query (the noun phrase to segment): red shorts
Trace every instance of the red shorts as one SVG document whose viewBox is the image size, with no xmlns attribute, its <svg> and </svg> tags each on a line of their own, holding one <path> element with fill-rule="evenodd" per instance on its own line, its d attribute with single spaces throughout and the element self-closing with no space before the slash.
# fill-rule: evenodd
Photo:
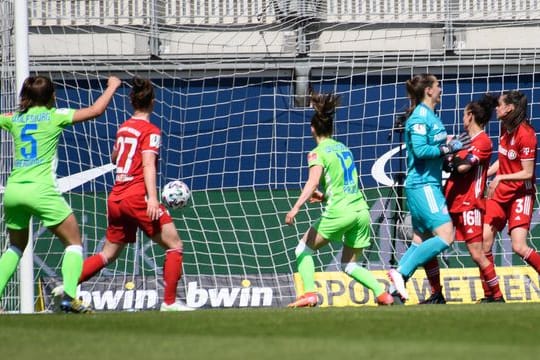
<svg viewBox="0 0 540 360">
<path fill-rule="evenodd" d="M 499 202 L 493 199 L 488 199 L 486 202 L 486 210 L 485 223 L 490 225 L 496 229 L 499 232 L 503 230 L 508 221 L 508 232 L 515 228 L 520 227 L 529 229 L 531 223 L 534 203 L 534 199 L 533 195 L 529 194 L 511 200 L 505 203 Z"/>
<path fill-rule="evenodd" d="M 452 219 L 453 224 L 455 228 L 455 241 L 464 241 L 468 243 L 482 242 L 483 225 L 484 215 L 482 211 L 478 209 L 473 209 L 465 211 L 458 213 L 451 213 L 450 215 Z"/>
<path fill-rule="evenodd" d="M 158 220 L 152 221 L 147 214 L 147 203 L 145 198 L 140 196 L 133 196 L 115 201 L 108 200 L 108 225 L 106 233 L 106 239 L 113 243 L 134 243 L 136 240 L 136 233 L 139 228 L 149 237 L 159 234 L 163 225 L 173 222 L 168 210 L 160 203 L 160 215 Z"/>
</svg>

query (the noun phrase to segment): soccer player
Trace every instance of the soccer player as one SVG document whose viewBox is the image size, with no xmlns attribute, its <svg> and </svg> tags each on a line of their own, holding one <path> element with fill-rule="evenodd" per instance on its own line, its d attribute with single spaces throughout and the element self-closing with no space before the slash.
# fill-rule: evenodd
<svg viewBox="0 0 540 360">
<path fill-rule="evenodd" d="M 108 199 L 108 224 L 104 246 L 100 252 L 86 259 L 79 282 L 86 281 L 119 256 L 126 244 L 135 242 L 138 227 L 149 237 L 166 250 L 163 268 L 164 292 L 164 300 L 160 307 L 160 311 L 187 311 L 195 310 L 176 300 L 177 285 L 182 274 L 183 244 L 168 210 L 159 202 L 156 182 L 157 174 L 157 164 L 161 142 L 161 132 L 150 120 L 154 105 L 154 90 L 150 80 L 135 76 L 130 98 L 134 111 L 131 117 L 120 126 L 117 132 L 112 154 L 112 159 L 116 166 L 116 180 Z"/>
<path fill-rule="evenodd" d="M 493 264 L 492 248 L 495 237 L 508 223 L 508 230 L 511 240 L 513 251 L 519 255 L 540 274 L 540 256 L 537 252 L 527 245 L 527 237 L 531 222 L 534 203 L 536 194 L 535 181 L 535 172 L 537 141 L 535 130 L 527 120 L 527 98 L 522 92 L 513 90 L 503 92 L 499 98 L 496 113 L 502 125 L 498 153 L 498 160 L 488 169 L 488 177 L 496 174 L 488 187 L 487 196 L 485 221 L 483 235 L 483 248 Z M 493 293 L 491 297 L 484 298 L 484 302 L 500 301 Z"/>
<path fill-rule="evenodd" d="M 62 262 L 62 275 L 65 286 L 65 291 L 60 306 L 64 312 L 85 313 L 92 311 L 76 298 L 77 281 L 80 276 L 83 262 L 82 243 L 79 227 L 71 208 L 61 194 L 56 183 L 57 148 L 60 134 L 65 127 L 100 116 L 105 110 L 116 90 L 122 82 L 114 76 L 109 77 L 106 90 L 90 107 L 81 109 L 58 109 L 54 107 L 55 93 L 52 81 L 44 76 L 31 76 L 26 78 L 21 88 L 19 110 L 14 113 L 0 115 L 0 126 L 12 134 L 14 145 L 14 164 L 5 189 L 4 200 L 5 220 L 9 235 L 10 246 L 0 258 L 0 296 L 17 267 L 23 252 L 28 243 L 29 229 L 29 221 L 32 216 L 39 218 L 48 229 L 60 239 L 65 246 L 65 250 Z"/>
<path fill-rule="evenodd" d="M 499 301 L 503 301 L 494 265 L 487 257 L 482 248 L 485 207 L 485 189 L 487 176 L 492 150 L 492 142 L 484 130 L 492 115 L 497 103 L 497 98 L 486 93 L 480 100 L 471 102 L 464 108 L 463 119 L 464 128 L 471 138 L 471 144 L 469 148 L 460 151 L 448 158 L 444 168 L 451 173 L 446 183 L 444 191 L 449 210 L 455 229 L 455 241 L 465 241 L 467 247 L 474 262 L 478 265 L 485 296 L 491 296 Z M 444 300 L 443 293 L 434 291 L 431 296 L 422 303 L 427 304 L 439 304 Z M 426 266 L 428 274 L 438 271 L 438 265 L 435 261 L 436 267 Z"/>
<path fill-rule="evenodd" d="M 332 138 L 335 109 L 339 100 L 338 96 L 330 94 L 312 94 L 311 103 L 316 111 L 311 120 L 311 133 L 318 145 L 308 155 L 309 177 L 296 203 L 287 214 L 285 220 L 286 224 L 292 225 L 297 214 L 306 201 L 326 201 L 327 206 L 320 219 L 309 228 L 295 249 L 298 269 L 302 280 L 305 293 L 292 303 L 288 307 L 311 307 L 317 305 L 318 300 L 314 278 L 315 270 L 312 253 L 331 241 L 343 243 L 341 267 L 346 274 L 374 292 L 377 304 L 390 305 L 394 302 L 392 297 L 369 271 L 356 263 L 363 249 L 370 245 L 370 217 L 367 204 L 358 186 L 358 176 L 352 153 L 344 144 Z M 319 183 L 324 189 L 324 193 L 317 190 Z"/>
<path fill-rule="evenodd" d="M 404 299 L 408 299 L 408 293 L 404 282 L 413 274 L 417 267 L 422 265 L 449 247 L 453 240 L 453 226 L 442 190 L 442 167 L 444 157 L 465 148 L 470 140 L 467 135 L 454 138 L 447 142 L 448 138 L 446 130 L 434 110 L 436 106 L 440 101 L 441 89 L 438 79 L 432 74 L 419 74 L 406 82 L 406 88 L 411 104 L 405 126 L 405 140 L 407 152 L 407 173 L 405 181 L 405 193 L 412 220 L 413 238 L 411 245 L 400 260 L 397 269 L 391 269 L 388 274 L 399 295 Z"/>
</svg>

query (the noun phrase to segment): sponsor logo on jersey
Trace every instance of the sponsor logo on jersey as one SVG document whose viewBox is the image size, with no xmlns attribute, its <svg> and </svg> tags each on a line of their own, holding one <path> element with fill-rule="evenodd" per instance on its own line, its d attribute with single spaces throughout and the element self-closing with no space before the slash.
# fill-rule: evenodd
<svg viewBox="0 0 540 360">
<path fill-rule="evenodd" d="M 150 141 L 149 145 L 152 147 L 159 148 L 161 144 L 161 136 L 156 134 L 151 134 L 150 137 Z"/>
<path fill-rule="evenodd" d="M 313 152 L 310 152 L 307 156 L 308 163 L 314 161 L 316 161 L 318 158 L 317 153 Z"/>
<path fill-rule="evenodd" d="M 420 135 L 426 135 L 427 132 L 425 124 L 414 124 L 412 127 L 412 131 L 417 134 Z"/>
<path fill-rule="evenodd" d="M 69 113 L 70 109 L 66 108 L 60 108 L 55 110 L 56 113 L 61 115 L 65 115 Z"/>
</svg>

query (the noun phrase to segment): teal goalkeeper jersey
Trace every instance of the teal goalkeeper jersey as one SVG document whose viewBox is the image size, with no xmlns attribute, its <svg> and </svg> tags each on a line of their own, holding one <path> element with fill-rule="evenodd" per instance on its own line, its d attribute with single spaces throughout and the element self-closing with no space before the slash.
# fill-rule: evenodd
<svg viewBox="0 0 540 360">
<path fill-rule="evenodd" d="M 405 141 L 407 152 L 407 173 L 405 182 L 405 186 L 409 188 L 419 187 L 430 184 L 432 185 L 441 186 L 442 182 L 442 169 L 443 159 L 441 155 L 439 147 L 447 142 L 447 133 L 441 121 L 431 108 L 422 103 L 415 108 L 405 124 Z"/>
<path fill-rule="evenodd" d="M 363 195 L 358 186 L 358 175 L 353 156 L 349 148 L 342 143 L 330 138 L 324 140 L 314 149 L 308 155 L 308 163 L 309 167 L 319 165 L 323 167 L 323 175 L 320 182 L 320 186 L 324 190 L 326 202 L 326 214 L 332 214 L 337 216 L 341 212 L 349 212 L 353 210 L 367 209 L 368 207 Z"/>
<path fill-rule="evenodd" d="M 14 159 L 12 171 L 8 179 L 8 183 L 12 182 L 21 183 L 29 182 L 55 185 L 57 160 L 57 148 L 60 134 L 67 125 L 71 125 L 75 109 L 61 109 L 41 107 L 32 107 L 24 113 L 0 114 L 0 127 L 10 132 L 13 138 L 14 146 Z"/>
</svg>

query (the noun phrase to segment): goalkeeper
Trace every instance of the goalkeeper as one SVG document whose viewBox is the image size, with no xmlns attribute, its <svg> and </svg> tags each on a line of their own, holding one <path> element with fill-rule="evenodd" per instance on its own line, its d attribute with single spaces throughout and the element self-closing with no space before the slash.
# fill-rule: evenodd
<svg viewBox="0 0 540 360">
<path fill-rule="evenodd" d="M 438 79 L 433 74 L 418 74 L 405 83 L 411 106 L 408 111 L 408 117 L 405 124 L 405 141 L 407 152 L 407 173 L 405 181 L 405 191 L 408 207 L 411 213 L 413 232 L 413 240 L 411 245 L 400 260 L 397 269 L 391 269 L 388 274 L 397 291 L 403 299 L 408 299 L 408 294 L 404 282 L 413 274 L 417 267 L 422 265 L 449 247 L 453 240 L 453 226 L 442 190 L 442 167 L 444 157 L 467 147 L 470 142 L 468 135 L 464 134 L 457 138 L 453 138 L 447 143 L 448 137 L 444 126 L 433 110 L 440 101 L 441 89 Z"/>
<path fill-rule="evenodd" d="M 312 253 L 331 241 L 343 243 L 341 267 L 346 274 L 374 292 L 377 304 L 388 305 L 393 303 L 392 297 L 368 270 L 358 265 L 357 261 L 363 249 L 370 245 L 370 217 L 367 204 L 358 186 L 358 176 L 351 151 L 343 144 L 332 138 L 333 120 L 338 97 L 334 95 L 312 94 L 311 102 L 316 111 L 311 120 L 311 132 L 317 144 L 316 148 L 308 154 L 309 177 L 296 203 L 286 216 L 285 223 L 291 226 L 299 210 L 306 201 L 323 201 L 323 194 L 316 189 L 319 183 L 324 187 L 327 206 L 320 219 L 310 227 L 299 243 L 295 251 L 298 269 L 303 283 L 305 293 L 292 303 L 288 307 L 309 307 L 317 305 L 318 297 L 315 288 L 315 270 Z"/>
<path fill-rule="evenodd" d="M 0 126 L 12 134 L 14 145 L 14 164 L 5 189 L 4 200 L 5 220 L 9 235 L 10 243 L 9 248 L 0 258 L 0 298 L 8 281 L 16 270 L 22 254 L 28 242 L 30 217 L 35 216 L 42 220 L 44 225 L 61 240 L 65 247 L 62 263 L 62 275 L 65 286 L 65 293 L 60 306 L 64 312 L 85 313 L 91 311 L 76 296 L 77 281 L 81 273 L 83 261 L 81 237 L 77 221 L 70 207 L 61 194 L 56 184 L 57 147 L 60 135 L 65 127 L 100 116 L 105 110 L 116 90 L 121 84 L 120 80 L 114 76 L 109 78 L 106 90 L 90 107 L 77 110 L 73 109 L 58 109 L 54 107 L 55 95 L 53 83 L 49 78 L 42 76 L 29 76 L 24 82 L 21 89 L 19 110 L 12 114 L 0 115 Z"/>
</svg>

